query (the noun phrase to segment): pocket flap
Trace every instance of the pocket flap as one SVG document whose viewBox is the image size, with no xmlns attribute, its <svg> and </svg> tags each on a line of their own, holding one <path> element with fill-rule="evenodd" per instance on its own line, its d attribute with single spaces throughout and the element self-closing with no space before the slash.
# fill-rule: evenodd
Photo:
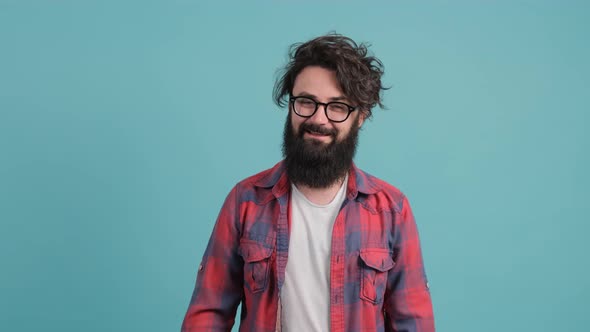
<svg viewBox="0 0 590 332">
<path fill-rule="evenodd" d="M 368 266 L 376 270 L 383 272 L 390 270 L 395 264 L 392 257 L 392 252 L 388 249 L 384 249 L 377 248 L 373 249 L 362 249 L 360 252 L 360 256 L 364 263 Z"/>
<path fill-rule="evenodd" d="M 255 262 L 263 260 L 271 256 L 273 249 L 268 247 L 261 243 L 249 240 L 241 240 L 240 242 L 239 253 L 243 258 L 245 262 Z"/>
</svg>

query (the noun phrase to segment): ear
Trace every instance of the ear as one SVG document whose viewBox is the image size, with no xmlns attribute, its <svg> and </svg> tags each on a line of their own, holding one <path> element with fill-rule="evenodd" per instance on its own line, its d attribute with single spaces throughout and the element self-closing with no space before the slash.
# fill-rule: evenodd
<svg viewBox="0 0 590 332">
<path fill-rule="evenodd" d="M 361 128 L 363 124 L 365 119 L 367 116 L 367 112 L 365 110 L 361 110 L 359 113 L 358 123 L 358 127 Z"/>
</svg>

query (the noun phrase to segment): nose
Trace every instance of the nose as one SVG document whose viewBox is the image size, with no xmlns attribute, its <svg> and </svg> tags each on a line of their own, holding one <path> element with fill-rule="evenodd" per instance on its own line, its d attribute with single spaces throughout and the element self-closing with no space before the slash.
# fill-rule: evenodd
<svg viewBox="0 0 590 332">
<path fill-rule="evenodd" d="M 318 104 L 318 108 L 312 117 L 308 118 L 308 121 L 310 121 L 317 124 L 324 125 L 329 123 L 330 122 L 326 115 L 326 109 L 327 105 L 323 104 Z"/>
</svg>

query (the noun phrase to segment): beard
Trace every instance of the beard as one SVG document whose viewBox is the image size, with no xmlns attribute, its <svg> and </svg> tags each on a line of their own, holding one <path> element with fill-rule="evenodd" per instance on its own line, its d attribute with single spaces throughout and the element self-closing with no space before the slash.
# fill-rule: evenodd
<svg viewBox="0 0 590 332">
<path fill-rule="evenodd" d="M 300 125 L 298 134 L 295 134 L 291 121 L 291 113 L 288 114 L 284 129 L 282 150 L 286 165 L 286 169 L 289 180 L 296 184 L 300 184 L 314 188 L 325 188 L 344 178 L 352 165 L 358 142 L 359 124 L 359 117 L 354 121 L 348 134 L 342 141 L 337 141 L 338 130 L 334 129 L 327 129 L 321 126 L 304 122 Z M 307 130 L 330 135 L 333 140 L 328 144 L 312 139 L 305 140 L 304 135 Z"/>
</svg>

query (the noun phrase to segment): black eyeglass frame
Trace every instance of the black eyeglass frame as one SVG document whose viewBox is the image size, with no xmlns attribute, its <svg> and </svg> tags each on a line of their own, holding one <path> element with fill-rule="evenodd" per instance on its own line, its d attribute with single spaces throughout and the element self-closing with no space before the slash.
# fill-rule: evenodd
<svg viewBox="0 0 590 332">
<path fill-rule="evenodd" d="M 325 103 L 319 102 L 310 97 L 306 96 L 292 96 L 289 98 L 289 102 L 293 109 L 294 113 L 301 117 L 305 118 L 309 118 L 313 116 L 317 111 L 320 105 L 324 106 L 324 111 L 327 119 L 332 122 L 339 123 L 346 121 L 349 117 L 352 112 L 358 110 L 358 107 L 354 107 L 342 102 L 337 102 L 337 101 Z M 348 113 L 344 119 L 339 121 L 332 120 L 328 115 L 327 109 L 330 104 L 337 104 L 346 106 L 348 109 Z M 304 99 L 312 101 L 316 104 L 313 112 L 309 115 L 302 115 L 297 112 L 294 104 L 297 99 Z"/>
</svg>

